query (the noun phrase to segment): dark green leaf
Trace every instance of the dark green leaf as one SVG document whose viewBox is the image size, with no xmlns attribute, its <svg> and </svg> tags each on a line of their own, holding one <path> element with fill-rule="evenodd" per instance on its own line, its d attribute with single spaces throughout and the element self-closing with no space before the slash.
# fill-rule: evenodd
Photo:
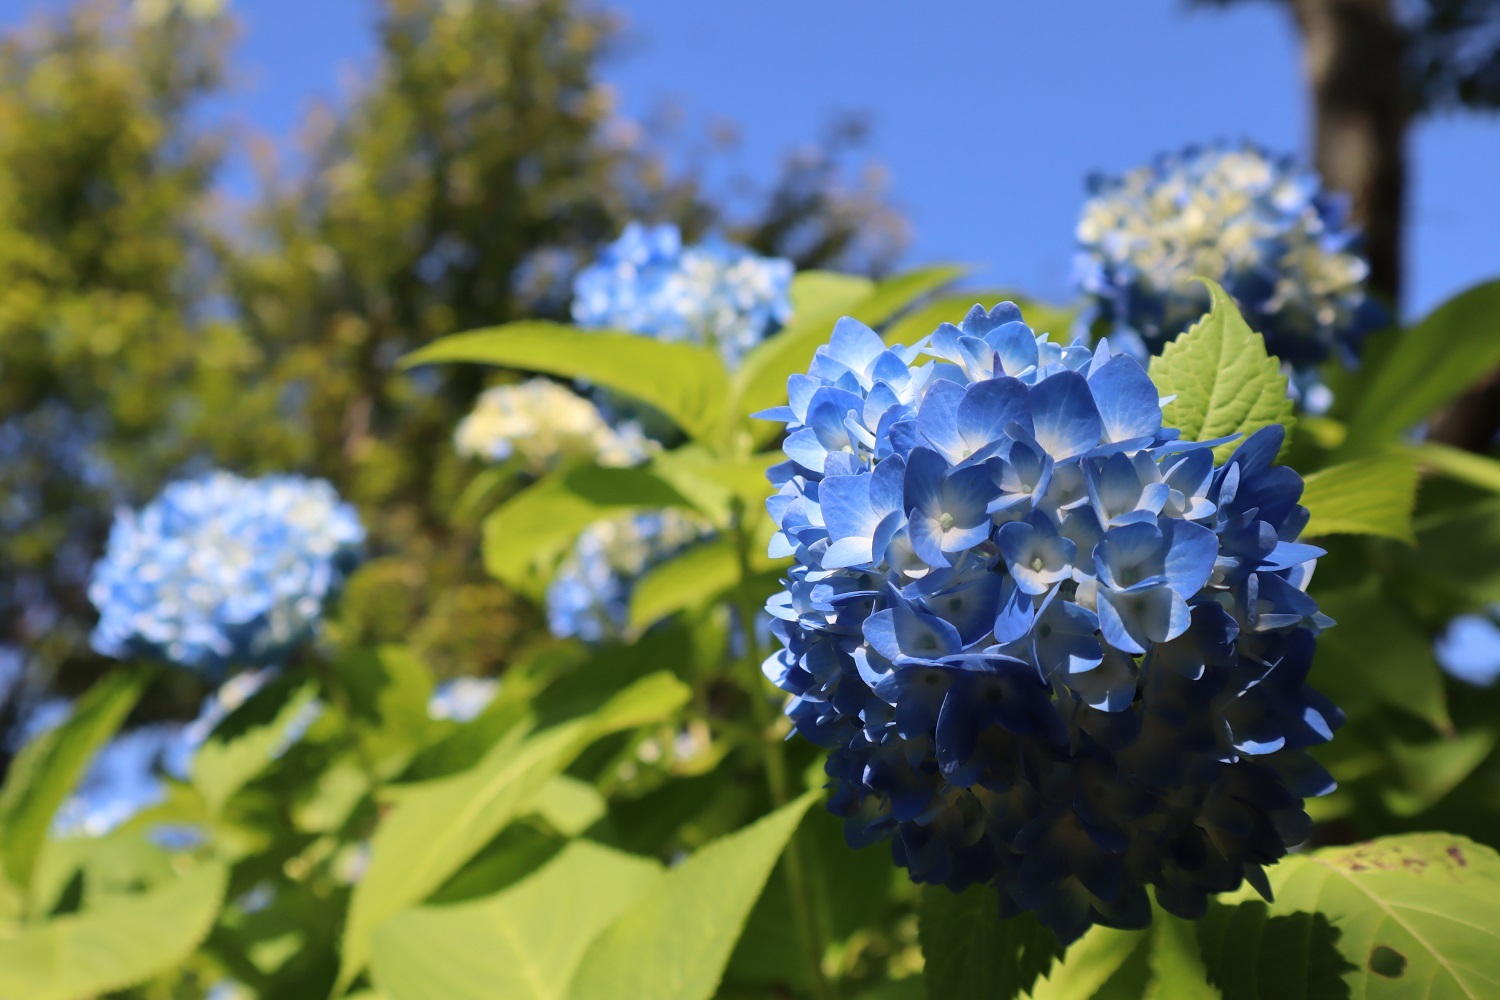
<svg viewBox="0 0 1500 1000">
<path fill-rule="evenodd" d="M 924 976 L 928 996 L 968 1000 L 991 1000 L 1013 997 L 1029 989 L 1062 952 L 1053 934 L 1030 913 L 1002 920 L 999 900 L 993 887 L 980 885 L 956 894 L 942 886 L 924 886 L 920 912 L 920 938 L 925 961 Z"/>
<path fill-rule="evenodd" d="M 1500 319 L 1500 281 L 1492 281 L 1470 289 L 1445 302 L 1416 325 L 1403 331 L 1391 351 L 1364 376 L 1348 422 L 1349 436 L 1345 447 L 1351 454 L 1375 450 L 1394 442 L 1401 432 L 1423 420 L 1500 366 L 1500 336 L 1495 336 Z"/>
</svg>

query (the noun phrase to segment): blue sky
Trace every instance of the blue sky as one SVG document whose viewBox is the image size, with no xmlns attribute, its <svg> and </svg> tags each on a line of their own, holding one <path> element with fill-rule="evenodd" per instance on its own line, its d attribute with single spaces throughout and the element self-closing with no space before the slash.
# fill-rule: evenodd
<svg viewBox="0 0 1500 1000">
<path fill-rule="evenodd" d="M 727 166 L 767 182 L 787 148 L 814 140 L 831 112 L 868 111 L 875 128 L 870 151 L 889 170 L 891 195 L 911 220 L 914 238 L 905 264 L 953 259 L 978 264 L 975 281 L 1012 286 L 1049 299 L 1067 298 L 1073 227 L 1089 171 L 1120 171 L 1187 142 L 1248 137 L 1279 150 L 1305 151 L 1308 125 L 1296 36 L 1284 12 L 1271 4 L 1246 4 L 1229 11 L 1189 11 L 1182 0 L 1078 0 L 1044 3 L 1029 0 L 757 0 L 753 3 L 715 3 L 702 0 L 622 0 L 608 5 L 627 19 L 626 45 L 603 69 L 624 113 L 640 119 L 670 100 L 682 110 L 690 133 L 719 117 L 736 121 L 742 139 Z M 1463 116 L 1424 123 L 1413 136 L 1407 312 L 1421 313 L 1450 294 L 1500 272 L 1500 191 L 1492 180 L 1500 154 L 1500 118 Z M 337 100 L 374 54 L 372 5 L 365 0 L 230 0 L 244 24 L 234 95 L 214 109 L 278 140 L 288 140 L 312 100 Z M 242 159 L 225 177 L 229 188 L 243 190 L 249 175 Z M 29 0 L 27 8 L 57 7 L 57 0 Z"/>
</svg>

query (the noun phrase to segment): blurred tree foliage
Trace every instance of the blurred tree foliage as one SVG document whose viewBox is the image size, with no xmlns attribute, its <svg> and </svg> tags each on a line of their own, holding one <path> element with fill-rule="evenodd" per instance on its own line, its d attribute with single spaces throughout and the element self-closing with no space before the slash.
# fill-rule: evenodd
<svg viewBox="0 0 1500 1000">
<path fill-rule="evenodd" d="M 26 682 L 0 688 L 7 731 L 46 692 L 76 692 L 106 666 L 86 650 L 92 614 L 83 591 L 117 503 L 139 503 L 180 472 L 212 463 L 249 473 L 289 469 L 324 476 L 362 508 L 374 557 L 350 584 L 339 627 L 349 639 L 413 641 L 438 674 L 495 672 L 538 625 L 537 612 L 480 571 L 474 527 L 453 518 L 454 503 L 475 471 L 453 456 L 450 433 L 483 385 L 472 369 L 396 373 L 396 358 L 443 333 L 565 311 L 570 273 L 631 217 L 673 219 L 691 234 L 713 227 L 798 263 L 883 272 L 900 252 L 905 231 L 871 176 L 845 179 L 863 133 L 857 123 L 836 124 L 821 146 L 793 154 L 750 218 L 728 218 L 694 171 L 674 171 L 647 133 L 618 117 L 597 74 L 620 32 L 615 19 L 572 0 L 386 0 L 376 5 L 379 59 L 344 108 L 315 112 L 292 170 L 267 165 L 256 201 L 230 220 L 212 189 L 227 137 L 202 125 L 199 102 L 222 87 L 232 23 L 189 5 L 125 8 L 116 0 L 87 0 L 0 43 L 0 609 L 0 642 L 25 665 Z M 174 710 L 189 711 L 200 692 L 183 690 Z M 173 712 L 171 691 L 144 711 Z"/>
</svg>

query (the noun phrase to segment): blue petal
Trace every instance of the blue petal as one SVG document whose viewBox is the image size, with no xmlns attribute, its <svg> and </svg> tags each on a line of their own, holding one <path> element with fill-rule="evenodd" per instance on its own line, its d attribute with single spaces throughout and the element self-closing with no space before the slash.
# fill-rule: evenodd
<svg viewBox="0 0 1500 1000">
<path fill-rule="evenodd" d="M 956 410 L 955 417 L 959 435 L 967 449 L 961 457 L 965 458 L 984 447 L 1005 441 L 1007 425 L 1018 424 L 1030 434 L 1032 426 L 1032 410 L 1026 386 L 1018 380 L 1010 377 L 999 377 L 976 383 L 970 386 Z M 926 411 L 925 399 L 922 414 Z"/>
<path fill-rule="evenodd" d="M 1102 424 L 1087 382 L 1079 373 L 1068 371 L 1044 379 L 1030 389 L 1030 399 L 1034 422 L 1034 439 L 1053 459 L 1060 461 L 1082 454 L 1099 444 Z"/>
<path fill-rule="evenodd" d="M 1162 429 L 1162 418 L 1158 391 L 1142 367 L 1133 359 L 1125 355 L 1117 355 L 1090 373 L 1088 383 L 1102 421 L 1104 438 L 1110 442 L 1155 435 Z"/>
<path fill-rule="evenodd" d="M 1190 598 L 1205 586 L 1212 573 L 1218 553 L 1218 538 L 1212 531 L 1191 522 L 1167 518 L 1160 528 L 1166 547 L 1164 570 L 1172 589 L 1183 598 Z"/>
</svg>

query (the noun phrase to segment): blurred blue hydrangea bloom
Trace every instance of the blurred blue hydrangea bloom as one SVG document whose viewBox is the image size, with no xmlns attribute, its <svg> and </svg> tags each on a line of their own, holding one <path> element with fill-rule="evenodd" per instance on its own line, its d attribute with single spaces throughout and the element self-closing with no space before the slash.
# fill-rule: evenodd
<svg viewBox="0 0 1500 1000">
<path fill-rule="evenodd" d="M 580 272 L 574 282 L 573 318 L 580 326 L 623 329 L 667 341 L 685 341 L 714 347 L 728 366 L 735 367 L 746 352 L 785 323 L 791 314 L 790 287 L 794 265 L 785 259 L 760 257 L 747 249 L 718 239 L 684 247 L 679 230 L 671 224 L 648 226 L 633 221 L 619 239 L 605 249 L 598 260 Z"/>
<path fill-rule="evenodd" d="M 1500 605 L 1493 605 L 1481 613 L 1463 615 L 1452 619 L 1434 644 L 1434 653 L 1442 669 L 1454 678 L 1478 687 L 1488 687 L 1500 680 Z"/>
<path fill-rule="evenodd" d="M 1330 739 L 1343 714 L 1304 683 L 1318 632 L 1332 623 L 1304 592 L 1321 550 L 1295 540 L 1308 519 L 1296 471 L 1273 464 L 1285 432 L 1265 427 L 1216 467 L 1211 443 L 1189 443 L 1163 424 L 1158 392 L 1138 362 L 1108 347 L 1061 346 L 1033 333 L 1012 303 L 941 327 L 916 348 L 886 348 L 879 336 L 853 319 L 842 319 L 806 374 L 790 377 L 789 405 L 760 415 L 787 423 L 786 462 L 772 468 L 773 555 L 795 557 L 783 591 L 768 603 L 783 647 L 764 663 L 767 677 L 792 696 L 787 709 L 797 731 L 832 750 L 827 765 L 834 811 L 844 816 L 851 844 L 890 839 L 896 860 L 918 882 L 997 885 L 1007 911 L 1033 910 L 1066 942 L 1094 923 L 1136 928 L 1149 922 L 1148 884 L 1168 911 L 1201 917 L 1209 895 L 1249 882 L 1266 891 L 1263 869 L 1309 835 L 1302 797 L 1329 792 L 1334 783 L 1305 749 Z"/>
<path fill-rule="evenodd" d="M 585 529 L 554 575 L 545 596 L 549 627 L 556 637 L 575 637 L 592 643 L 623 638 L 627 632 L 629 604 L 633 586 L 646 572 L 711 534 L 711 526 L 676 509 L 636 513 L 597 522 Z"/>
<path fill-rule="evenodd" d="M 173 483 L 140 511 L 121 510 L 112 528 L 106 554 L 95 566 L 88 594 L 101 615 L 91 641 L 99 653 L 118 658 L 139 657 L 166 661 L 213 676 L 228 668 L 274 663 L 312 633 L 329 599 L 358 560 L 365 532 L 353 507 L 341 501 L 328 482 L 296 476 L 270 476 L 251 480 L 220 471 Z"/>
<path fill-rule="evenodd" d="M 1207 310 L 1207 292 L 1195 275 L 1217 280 L 1236 301 L 1251 327 L 1265 336 L 1269 352 L 1281 358 L 1293 374 L 1293 387 L 1307 393 L 1319 384 L 1312 369 L 1332 355 L 1353 365 L 1365 336 L 1386 322 L 1385 309 L 1366 292 L 1368 266 L 1358 249 L 1359 232 L 1348 223 L 1346 198 L 1324 190 L 1318 177 L 1288 157 L 1275 157 L 1249 143 L 1188 148 L 1118 177 L 1093 177 L 1078 226 L 1077 282 L 1092 303 L 1094 313 L 1123 344 L 1137 341 L 1153 354 L 1195 322 Z"/>
</svg>

